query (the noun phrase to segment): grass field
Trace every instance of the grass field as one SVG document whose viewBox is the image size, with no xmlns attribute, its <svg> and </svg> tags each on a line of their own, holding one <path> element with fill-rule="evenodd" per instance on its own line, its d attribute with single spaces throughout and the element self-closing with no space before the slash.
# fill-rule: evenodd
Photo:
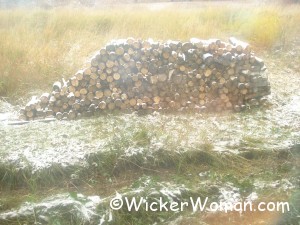
<svg viewBox="0 0 300 225">
<path fill-rule="evenodd" d="M 181 3 L 173 4 L 138 4 L 134 6 L 126 5 L 119 7 L 100 9 L 77 9 L 61 8 L 50 10 L 29 9 L 0 10 L 0 96 L 5 96 L 15 100 L 31 91 L 40 89 L 48 90 L 52 82 L 63 77 L 68 78 L 83 66 L 91 54 L 98 50 L 111 39 L 124 38 L 131 36 L 137 38 L 152 38 L 158 40 L 165 40 L 172 39 L 187 40 L 192 37 L 203 38 L 219 38 L 226 41 L 231 36 L 235 36 L 251 43 L 257 49 L 271 49 L 275 46 L 288 48 L 290 39 L 299 33 L 300 10 L 299 6 L 281 6 L 277 5 L 259 6 L 252 4 L 216 4 L 203 4 Z"/>
<path fill-rule="evenodd" d="M 27 224 L 76 225 L 91 224 L 114 225 L 146 225 L 150 224 L 165 225 L 288 225 L 299 225 L 300 205 L 300 63 L 300 5 L 269 5 L 253 3 L 212 2 L 200 3 L 176 3 L 117 5 L 94 9 L 88 8 L 22 9 L 0 10 L 0 98 L 0 137 L 0 225 Z M 252 44 L 256 55 L 262 58 L 266 65 L 272 92 L 267 105 L 261 108 L 252 108 L 240 113 L 230 113 L 226 112 L 205 114 L 183 113 L 166 114 L 157 112 L 145 115 L 116 112 L 86 119 L 55 121 L 44 123 L 34 121 L 24 125 L 12 126 L 7 123 L 19 108 L 31 95 L 51 91 L 53 81 L 68 78 L 87 63 L 90 57 L 109 40 L 130 37 L 161 40 L 174 39 L 187 40 L 192 37 L 203 38 L 219 38 L 225 41 L 232 35 Z M 272 212 L 234 212 L 230 213 L 192 212 L 191 208 L 179 212 L 148 212 L 144 209 L 138 212 L 129 212 L 125 209 L 113 212 L 108 203 L 117 195 L 116 191 L 124 197 L 142 196 L 154 201 L 161 197 L 171 202 L 185 201 L 190 197 L 209 197 L 209 201 L 229 200 L 233 197 L 243 201 L 254 195 L 253 202 L 288 201 L 292 210 L 288 213 Z"/>
</svg>

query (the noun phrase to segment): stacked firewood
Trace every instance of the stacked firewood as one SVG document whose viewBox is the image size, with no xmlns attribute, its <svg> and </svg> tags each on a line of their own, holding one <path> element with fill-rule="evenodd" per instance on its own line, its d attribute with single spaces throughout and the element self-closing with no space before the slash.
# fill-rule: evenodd
<svg viewBox="0 0 300 225">
<path fill-rule="evenodd" d="M 231 37 L 228 44 L 217 39 L 209 40 L 201 40 L 193 38 L 189 42 L 169 41 L 163 43 L 150 40 L 145 41 L 129 38 L 125 40 L 111 41 L 92 58 L 88 68 L 80 70 L 69 79 L 55 82 L 51 93 L 45 93 L 39 97 L 34 97 L 21 111 L 20 119 L 29 120 L 54 116 L 58 119 L 74 119 L 81 116 L 90 116 L 98 112 L 109 110 L 140 110 L 151 111 L 155 110 L 178 111 L 218 111 L 229 110 L 240 111 L 248 106 L 259 105 L 263 102 L 264 97 L 270 93 L 270 88 L 268 80 L 264 73 L 266 69 L 262 60 L 254 55 L 249 45 Z"/>
</svg>

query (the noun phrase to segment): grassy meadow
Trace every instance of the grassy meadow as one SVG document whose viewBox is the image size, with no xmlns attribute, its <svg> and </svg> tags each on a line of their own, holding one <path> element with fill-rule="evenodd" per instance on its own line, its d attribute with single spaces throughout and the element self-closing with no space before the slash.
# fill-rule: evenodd
<svg viewBox="0 0 300 225">
<path fill-rule="evenodd" d="M 0 225 L 29 224 L 78 225 L 91 224 L 114 225 L 146 225 L 150 224 L 163 225 L 241 225 L 299 225 L 300 205 L 300 59 L 300 5 L 289 5 L 206 1 L 208 2 L 106 5 L 101 8 L 82 8 L 60 7 L 46 10 L 37 8 L 0 9 Z M 252 44 L 256 55 L 263 59 L 267 67 L 267 73 L 271 86 L 271 94 L 266 105 L 260 108 L 251 108 L 239 113 L 222 112 L 218 113 L 166 113 L 156 112 L 145 115 L 139 112 L 125 114 L 121 112 L 103 113 L 87 119 L 54 121 L 47 123 L 36 121 L 17 126 L 9 124 L 14 117 L 19 107 L 33 95 L 51 91 L 53 81 L 68 78 L 87 64 L 90 57 L 110 40 L 130 37 L 160 40 L 188 40 L 193 37 L 204 39 L 217 38 L 226 41 L 231 35 Z M 143 196 L 155 201 L 160 197 L 171 202 L 185 201 L 190 197 L 209 197 L 209 202 L 223 200 L 228 201 L 233 197 L 245 201 L 254 195 L 254 203 L 262 202 L 288 201 L 292 210 L 288 214 L 274 211 L 256 212 L 194 212 L 189 208 L 182 212 L 149 212 L 145 210 L 130 212 L 125 208 L 114 212 L 110 207 L 110 201 L 120 194 L 125 197 Z"/>
<path fill-rule="evenodd" d="M 205 4 L 195 7 L 190 2 L 182 5 L 173 4 L 167 6 L 157 4 L 151 5 L 144 4 L 115 6 L 110 8 L 98 9 L 87 9 L 56 8 L 51 10 L 33 9 L 22 9 L 0 10 L 0 96 L 8 97 L 12 100 L 22 100 L 21 96 L 26 97 L 39 89 L 49 92 L 52 82 L 63 77 L 68 78 L 79 69 L 82 68 L 91 55 L 112 39 L 131 37 L 148 39 L 163 40 L 173 39 L 187 40 L 192 37 L 203 38 L 219 38 L 226 41 L 231 36 L 235 36 L 252 44 L 257 49 L 271 49 L 275 46 L 288 48 L 290 39 L 299 33 L 298 21 L 300 21 L 300 7 L 295 5 L 286 6 L 272 5 L 236 4 Z"/>
</svg>

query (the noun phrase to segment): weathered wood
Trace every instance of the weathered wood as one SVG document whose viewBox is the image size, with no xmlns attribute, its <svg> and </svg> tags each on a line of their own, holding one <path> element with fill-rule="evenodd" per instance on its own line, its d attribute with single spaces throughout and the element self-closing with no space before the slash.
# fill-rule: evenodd
<svg viewBox="0 0 300 225">
<path fill-rule="evenodd" d="M 235 47 L 238 52 L 242 52 L 244 51 L 248 53 L 250 53 L 251 49 L 249 44 L 245 42 L 239 40 L 233 37 L 230 37 L 229 40 L 230 43 Z"/>
<path fill-rule="evenodd" d="M 102 110 L 106 108 L 106 102 L 105 101 L 101 101 L 98 106 L 100 110 L 101 108 Z"/>
<path fill-rule="evenodd" d="M 75 119 L 76 117 L 76 112 L 72 110 L 70 110 L 67 116 L 68 119 L 71 120 Z"/>
<path fill-rule="evenodd" d="M 47 104 L 49 102 L 50 94 L 48 93 L 43 93 L 40 98 L 41 103 Z"/>
<path fill-rule="evenodd" d="M 135 106 L 137 103 L 136 99 L 133 98 L 129 100 L 129 103 L 131 106 Z"/>
<path fill-rule="evenodd" d="M 31 120 L 53 115 L 58 119 L 68 118 L 73 120 L 77 117 L 93 115 L 97 110 L 113 110 L 117 109 L 122 110 L 126 109 L 137 110 L 158 110 L 165 109 L 178 110 L 215 111 L 230 110 L 241 111 L 248 105 L 255 106 L 261 104 L 260 98 L 270 93 L 270 86 L 266 76 L 262 75 L 266 68 L 263 61 L 252 53 L 249 44 L 230 37 L 230 43 L 223 42 L 218 39 L 202 40 L 193 37 L 189 42 L 169 41 L 162 43 L 151 40 L 144 41 L 129 38 L 125 40 L 116 40 L 109 43 L 96 54 L 90 61 L 90 67 L 78 71 L 68 80 L 54 83 L 52 93 L 44 93 L 39 99 L 35 97 L 30 101 L 20 113 L 22 119 Z"/>
<path fill-rule="evenodd" d="M 83 79 L 84 71 L 83 70 L 79 70 L 75 75 L 76 79 L 79 80 L 79 81 Z"/>
<path fill-rule="evenodd" d="M 62 86 L 61 82 L 57 81 L 53 84 L 53 91 L 57 91 L 58 93 L 60 91 Z"/>
</svg>

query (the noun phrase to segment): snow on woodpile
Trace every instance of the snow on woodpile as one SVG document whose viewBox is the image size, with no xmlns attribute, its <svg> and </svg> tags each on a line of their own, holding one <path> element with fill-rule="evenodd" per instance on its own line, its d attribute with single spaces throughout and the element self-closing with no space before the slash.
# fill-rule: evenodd
<svg viewBox="0 0 300 225">
<path fill-rule="evenodd" d="M 40 119 L 54 116 L 58 119 L 68 118 L 73 119 L 83 116 L 91 116 L 100 111 L 118 110 L 131 111 L 137 110 L 154 111 L 193 111 L 197 112 L 210 111 L 220 112 L 225 110 L 240 111 L 250 106 L 256 106 L 263 103 L 266 95 L 270 94 L 270 87 L 267 77 L 264 73 L 266 69 L 263 60 L 255 56 L 249 45 L 234 38 L 230 38 L 228 44 L 217 39 L 203 40 L 193 38 L 188 42 L 175 41 L 157 42 L 150 40 L 136 40 L 132 38 L 111 41 L 92 58 L 89 67 L 80 70 L 69 79 L 55 82 L 51 93 L 44 93 L 41 97 L 34 96 L 30 102 L 22 109 L 20 118 L 24 120 Z"/>
</svg>

